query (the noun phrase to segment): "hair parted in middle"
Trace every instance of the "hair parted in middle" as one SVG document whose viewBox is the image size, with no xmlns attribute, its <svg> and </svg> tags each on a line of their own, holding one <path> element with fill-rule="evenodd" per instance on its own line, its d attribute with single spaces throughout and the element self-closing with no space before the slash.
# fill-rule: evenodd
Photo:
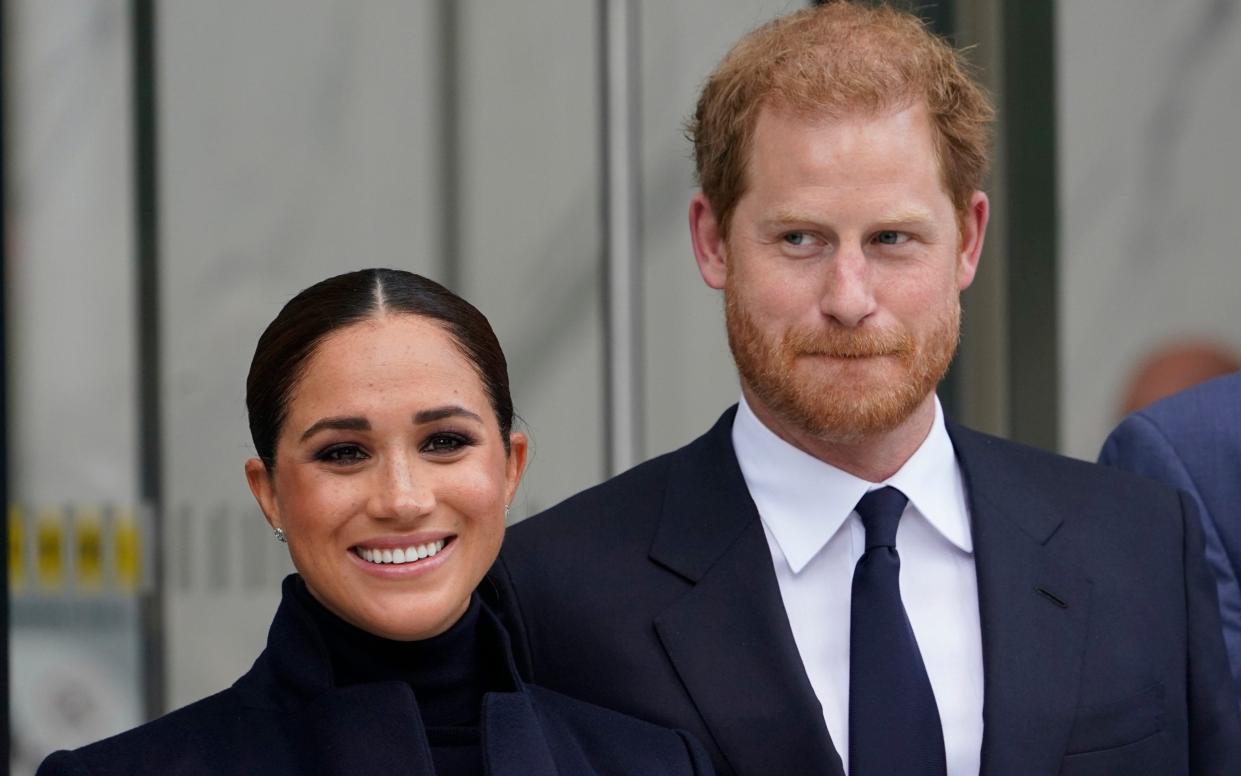
<svg viewBox="0 0 1241 776">
<path fill-rule="evenodd" d="M 878 114 L 923 102 L 929 111 L 944 187 L 960 216 L 987 172 L 994 109 L 986 93 L 970 76 L 959 52 L 931 32 L 919 18 L 884 5 L 870 6 L 846 0 L 839 0 L 782 16 L 752 31 L 733 47 L 709 77 L 701 93 L 694 117 L 687 123 L 687 135 L 693 143 L 698 182 L 717 219 L 723 237 L 727 237 L 731 215 L 746 189 L 746 167 L 759 114 L 766 106 L 800 115 L 838 117 L 859 113 Z"/>
<path fill-rule="evenodd" d="M 286 419 L 290 402 L 310 360 L 323 340 L 334 333 L 369 319 L 404 314 L 419 316 L 442 326 L 477 372 L 494 410 L 505 450 L 509 451 L 514 414 L 505 355 L 486 317 L 470 303 L 430 278 L 401 270 L 374 268 L 345 273 L 320 281 L 296 294 L 264 330 L 257 343 L 246 384 L 246 402 L 252 438 L 258 455 L 270 472 L 275 467 L 277 442 Z"/>
</svg>

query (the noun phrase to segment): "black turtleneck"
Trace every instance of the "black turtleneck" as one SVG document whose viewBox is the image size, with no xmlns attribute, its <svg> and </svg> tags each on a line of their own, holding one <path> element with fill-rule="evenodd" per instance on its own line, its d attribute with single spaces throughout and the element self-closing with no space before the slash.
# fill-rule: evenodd
<svg viewBox="0 0 1241 776">
<path fill-rule="evenodd" d="M 479 625 L 481 604 L 477 594 L 472 597 L 466 613 L 448 631 L 426 640 L 403 642 L 376 636 L 342 620 L 317 601 L 299 577 L 293 587 L 296 597 L 314 619 L 328 649 L 336 687 L 384 681 L 405 681 L 413 690 L 426 732 L 437 776 L 481 776 L 484 772 L 479 730 L 483 695 L 498 684 L 492 648 L 485 644 Z"/>
</svg>

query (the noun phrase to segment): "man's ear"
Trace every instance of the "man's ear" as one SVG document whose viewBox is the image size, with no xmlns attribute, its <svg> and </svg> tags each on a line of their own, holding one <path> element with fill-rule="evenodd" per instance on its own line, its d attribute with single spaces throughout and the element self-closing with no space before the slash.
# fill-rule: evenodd
<svg viewBox="0 0 1241 776">
<path fill-rule="evenodd" d="M 966 213 L 960 224 L 960 246 L 957 263 L 958 290 L 964 290 L 971 285 L 975 276 L 984 242 L 985 232 L 989 217 L 989 199 L 983 191 L 975 191 L 972 196 Z"/>
<path fill-rule="evenodd" d="M 697 192 L 691 200 L 689 208 L 689 224 L 694 253 L 703 280 L 710 287 L 718 290 L 724 288 L 727 272 L 727 245 L 721 233 L 720 224 L 708 200 L 702 192 Z"/>
<path fill-rule="evenodd" d="M 282 528 L 271 475 L 260 458 L 251 458 L 245 462 L 245 473 L 248 484 L 266 520 L 273 529 Z"/>
</svg>

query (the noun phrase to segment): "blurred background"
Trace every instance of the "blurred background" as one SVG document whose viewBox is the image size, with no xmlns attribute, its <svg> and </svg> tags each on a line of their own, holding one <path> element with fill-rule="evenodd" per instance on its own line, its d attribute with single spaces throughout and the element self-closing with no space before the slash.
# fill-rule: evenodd
<svg viewBox="0 0 1241 776">
<path fill-rule="evenodd" d="M 2 0 L 3 252 L 0 502 L 7 504 L 5 675 L 11 773 L 28 775 L 46 753 L 108 735 L 232 684 L 260 652 L 289 562 L 253 505 L 241 469 L 251 450 L 244 409 L 244 378 L 259 332 L 293 293 L 333 273 L 385 265 L 428 274 L 466 296 L 491 318 L 509 357 L 515 402 L 534 443 L 532 463 L 512 517 L 519 520 L 635 462 L 682 445 L 700 433 L 738 396 L 717 296 L 701 283 L 689 248 L 685 208 L 695 185 L 683 126 L 704 77 L 740 34 L 799 3 L 769 0 L 221 0 Z M 1001 110 L 990 192 L 995 213 L 979 278 L 966 297 L 963 349 L 940 394 L 950 414 L 981 429 L 1091 460 L 1121 412 L 1202 377 L 1238 368 L 1241 328 L 1239 101 L 1229 98 L 1241 69 L 1241 5 L 1232 0 L 922 1 L 907 3 L 969 54 Z"/>
</svg>

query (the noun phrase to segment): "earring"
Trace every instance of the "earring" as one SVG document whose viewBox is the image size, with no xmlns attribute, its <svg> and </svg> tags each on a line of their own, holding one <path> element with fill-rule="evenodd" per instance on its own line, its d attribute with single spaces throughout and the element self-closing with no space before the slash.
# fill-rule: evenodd
<svg viewBox="0 0 1241 776">
<path fill-rule="evenodd" d="M 273 528 L 273 535 L 277 541 L 283 543 L 287 543 L 287 539 L 285 533 L 282 528 Z"/>
<path fill-rule="evenodd" d="M 504 508 L 504 512 L 506 520 L 509 516 L 510 509 L 510 505 L 505 503 Z"/>
</svg>

